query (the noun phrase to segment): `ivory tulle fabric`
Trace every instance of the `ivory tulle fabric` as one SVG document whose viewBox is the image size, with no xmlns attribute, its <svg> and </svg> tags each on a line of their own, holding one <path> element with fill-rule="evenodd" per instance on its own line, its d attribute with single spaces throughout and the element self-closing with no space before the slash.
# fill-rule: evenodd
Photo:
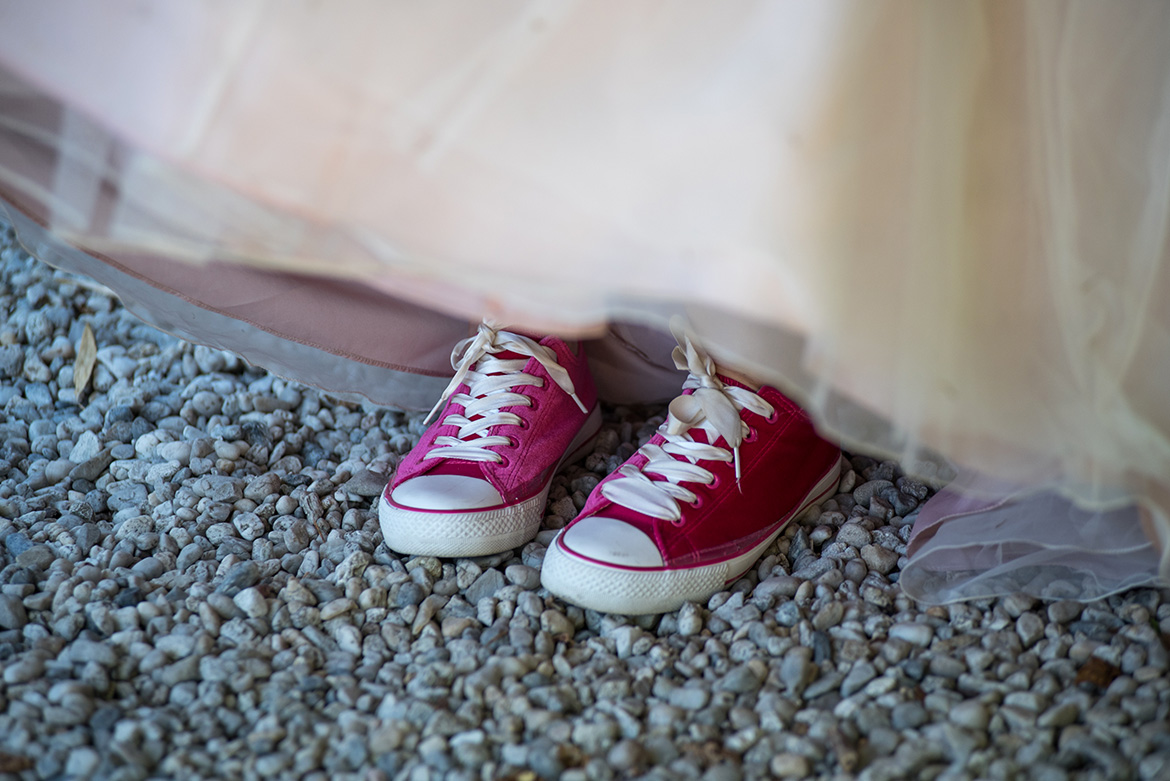
<svg viewBox="0 0 1170 781">
<path fill-rule="evenodd" d="M 308 372 L 303 346 L 337 357 L 352 386 L 384 370 L 388 389 L 369 398 L 414 406 L 442 379 L 438 345 L 466 335 L 466 321 L 485 314 L 534 329 L 597 335 L 612 321 L 658 324 L 681 312 L 716 356 L 790 391 L 845 445 L 897 456 L 909 469 L 944 481 L 952 463 L 1012 482 L 1025 497 L 1048 491 L 1097 516 L 1139 503 L 1170 550 L 1170 84 L 1170 3 L 1041 0 L 955 3 L 855 1 L 696 3 L 655 2 L 325 3 L 244 1 L 152 4 L 66 2 L 0 3 L 0 188 L 19 216 L 45 229 L 142 294 L 191 304 L 183 334 L 197 338 L 216 317 L 244 320 L 253 331 L 220 333 L 217 343 L 244 351 L 271 337 L 297 346 L 279 358 L 282 371 L 329 387 L 331 371 Z M 313 279 L 322 279 L 322 301 L 366 304 L 287 317 L 281 307 L 256 304 L 270 283 L 293 301 L 312 300 Z M 238 271 L 252 295 L 234 297 L 191 269 Z M 615 360 L 639 390 L 638 340 L 620 337 Z M 1041 536 L 1061 544 L 1080 520 L 1052 512 Z M 980 545 L 1000 531 L 965 522 L 961 544 Z M 660 389 L 666 355 L 642 364 Z M 210 264 L 174 273 L 178 260 Z"/>
</svg>

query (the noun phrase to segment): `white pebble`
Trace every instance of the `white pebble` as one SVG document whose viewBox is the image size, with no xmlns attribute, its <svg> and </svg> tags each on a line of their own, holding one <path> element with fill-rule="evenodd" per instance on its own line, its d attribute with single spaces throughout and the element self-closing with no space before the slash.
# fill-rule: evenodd
<svg viewBox="0 0 1170 781">
<path fill-rule="evenodd" d="M 241 448 L 233 442 L 221 441 L 216 441 L 214 447 L 215 452 L 218 458 L 225 459 L 231 461 L 238 460 L 242 453 Z"/>
<path fill-rule="evenodd" d="M 257 587 L 250 587 L 240 591 L 233 599 L 236 606 L 250 618 L 258 618 L 268 615 L 268 603 L 266 599 Z"/>
<path fill-rule="evenodd" d="M 95 433 L 91 431 L 84 431 L 78 438 L 76 443 L 69 453 L 69 460 L 75 464 L 81 464 L 96 456 L 101 451 L 101 444 L 99 439 Z"/>
<path fill-rule="evenodd" d="M 187 465 L 191 457 L 191 443 L 184 441 L 177 441 L 160 444 L 156 450 L 156 455 L 167 461 L 175 461 L 182 465 Z"/>
<path fill-rule="evenodd" d="M 911 644 L 924 647 L 929 645 L 933 638 L 934 632 L 933 628 L 928 624 L 913 622 L 902 622 L 892 625 L 887 633 L 889 637 L 903 640 Z"/>
<path fill-rule="evenodd" d="M 807 778 L 810 774 L 810 766 L 807 758 L 798 754 L 790 753 L 782 753 L 773 756 L 769 764 L 769 768 L 773 776 L 781 778 Z"/>
</svg>

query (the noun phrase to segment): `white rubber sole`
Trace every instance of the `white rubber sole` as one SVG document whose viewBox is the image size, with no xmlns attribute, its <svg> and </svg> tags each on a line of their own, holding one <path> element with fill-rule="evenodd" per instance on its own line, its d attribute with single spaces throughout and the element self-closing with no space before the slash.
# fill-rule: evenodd
<svg viewBox="0 0 1170 781">
<path fill-rule="evenodd" d="M 562 531 L 548 548 L 541 569 L 542 585 L 552 593 L 578 606 L 603 612 L 630 615 L 654 614 L 674 611 L 687 602 L 705 603 L 709 598 L 745 573 L 784 529 L 788 522 L 835 490 L 839 480 L 840 461 L 810 490 L 802 503 L 777 524 L 775 530 L 762 541 L 739 556 L 711 564 L 685 568 L 637 569 L 608 565 L 582 558 L 561 546 Z"/>
<path fill-rule="evenodd" d="M 538 493 L 520 503 L 475 510 L 438 511 L 413 509 L 391 503 L 384 491 L 379 502 L 379 520 L 384 542 L 392 550 L 403 554 L 445 557 L 472 557 L 494 554 L 517 547 L 532 539 L 540 529 L 551 481 L 560 467 L 588 455 L 601 425 L 600 408 L 595 407 L 543 487 Z"/>
</svg>

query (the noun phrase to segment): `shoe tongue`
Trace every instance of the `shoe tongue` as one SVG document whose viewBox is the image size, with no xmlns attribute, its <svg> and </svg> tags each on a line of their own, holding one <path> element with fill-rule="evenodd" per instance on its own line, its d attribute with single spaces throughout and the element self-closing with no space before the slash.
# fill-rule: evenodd
<svg viewBox="0 0 1170 781">
<path fill-rule="evenodd" d="M 499 360 L 515 360 L 519 359 L 528 360 L 531 356 L 524 355 L 511 351 L 506 350 L 496 353 L 489 353 L 483 357 L 490 357 Z"/>
<path fill-rule="evenodd" d="M 724 375 L 716 373 L 716 376 L 724 385 L 736 387 L 746 390 L 753 393 L 758 393 L 760 389 L 753 388 L 739 381 Z"/>
<path fill-rule="evenodd" d="M 687 430 L 687 435 L 695 442 L 703 444 L 715 444 L 708 440 L 707 432 L 702 427 L 693 427 Z M 720 441 L 722 437 L 716 437 L 716 441 Z"/>
<path fill-rule="evenodd" d="M 481 478 L 483 477 L 483 472 L 479 463 L 460 459 L 445 459 L 438 459 L 438 463 L 427 473 L 432 474 L 454 475 Z"/>
<path fill-rule="evenodd" d="M 535 332 L 520 328 L 508 326 L 501 329 L 514 334 L 526 337 L 534 342 L 539 343 L 545 338 L 545 335 L 538 332 Z"/>
</svg>

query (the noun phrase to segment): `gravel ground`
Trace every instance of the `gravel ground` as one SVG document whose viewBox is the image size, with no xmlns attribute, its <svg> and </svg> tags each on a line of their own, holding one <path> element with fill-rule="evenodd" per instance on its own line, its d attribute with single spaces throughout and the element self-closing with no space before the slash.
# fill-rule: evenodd
<svg viewBox="0 0 1170 781">
<path fill-rule="evenodd" d="M 601 615 L 565 604 L 538 587 L 544 548 L 598 480 L 651 435 L 663 410 L 609 409 L 596 453 L 556 477 L 543 533 L 519 551 L 469 561 L 397 556 L 382 546 L 373 502 L 395 465 L 422 432 L 421 416 L 357 407 L 271 376 L 223 353 L 183 343 L 134 321 L 106 292 L 29 260 L 0 225 L 0 410 L 0 779 L 93 778 L 537 779 L 834 777 L 839 778 L 1170 779 L 1170 657 L 1158 624 L 1170 625 L 1170 591 L 1142 590 L 1098 603 L 1042 602 L 1020 595 L 944 608 L 920 608 L 900 592 L 897 579 L 915 507 L 930 493 L 890 464 L 854 456 L 840 493 L 792 525 L 750 573 L 726 592 L 657 619 Z M 99 347 L 92 389 L 79 406 L 73 390 L 74 353 L 88 323 Z"/>
</svg>

